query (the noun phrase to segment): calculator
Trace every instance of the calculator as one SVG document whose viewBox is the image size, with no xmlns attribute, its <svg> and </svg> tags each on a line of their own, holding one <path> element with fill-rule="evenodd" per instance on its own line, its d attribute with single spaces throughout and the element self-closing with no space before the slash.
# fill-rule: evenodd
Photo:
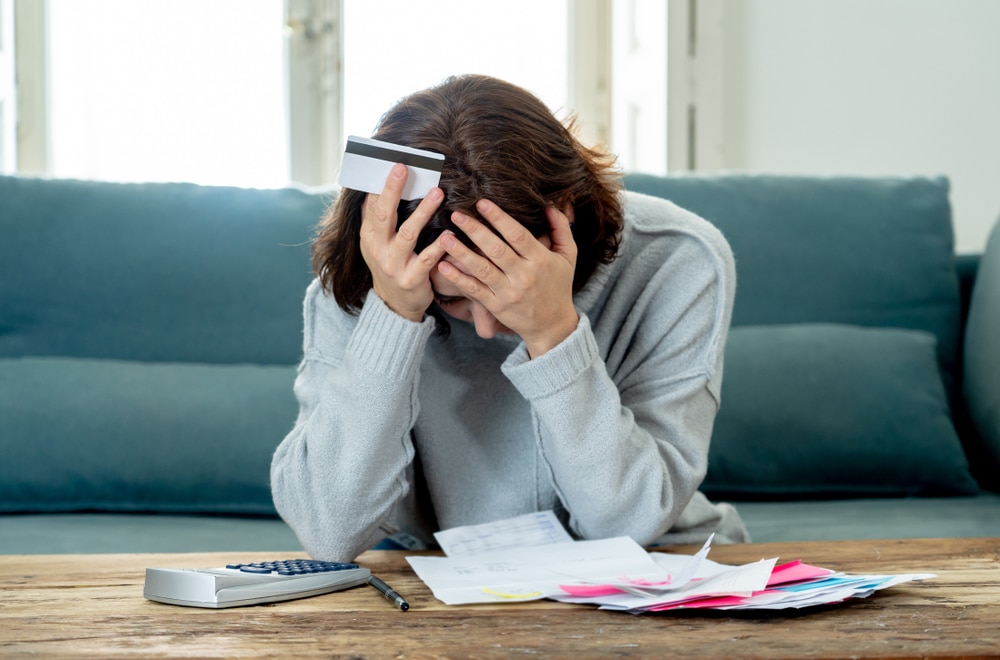
<svg viewBox="0 0 1000 660">
<path fill-rule="evenodd" d="M 276 561 L 228 564 L 221 568 L 194 569 L 146 568 L 144 595 L 149 600 L 176 605 L 210 608 L 224 608 L 282 601 L 318 595 L 366 584 L 370 576 L 370 571 L 355 564 L 304 559 L 291 559 Z"/>
</svg>

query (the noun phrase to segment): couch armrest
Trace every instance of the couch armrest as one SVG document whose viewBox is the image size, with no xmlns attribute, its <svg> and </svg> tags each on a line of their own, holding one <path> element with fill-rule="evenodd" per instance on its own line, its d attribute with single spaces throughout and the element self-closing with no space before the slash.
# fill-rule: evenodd
<svg viewBox="0 0 1000 660">
<path fill-rule="evenodd" d="M 972 432 L 967 437 L 967 450 L 976 475 L 984 486 L 1000 492 L 1000 347 L 996 340 L 997 329 L 1000 325 L 1000 219 L 991 231 L 987 244 L 977 268 L 978 272 L 971 295 L 964 337 L 962 395 Z"/>
<path fill-rule="evenodd" d="M 972 293 L 978 271 L 982 254 L 960 254 L 956 256 L 956 267 L 959 279 L 962 326 L 962 336 L 964 337 L 965 324 L 968 316 Z"/>
</svg>

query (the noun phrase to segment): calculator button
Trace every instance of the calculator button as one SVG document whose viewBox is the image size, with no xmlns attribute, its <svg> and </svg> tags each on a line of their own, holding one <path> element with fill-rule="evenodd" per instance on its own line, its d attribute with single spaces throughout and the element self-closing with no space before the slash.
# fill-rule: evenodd
<svg viewBox="0 0 1000 660">
<path fill-rule="evenodd" d="M 276 573 L 283 576 L 304 575 L 359 568 L 358 564 L 315 560 L 289 560 L 262 562 L 226 564 L 226 568 L 254 574 L 265 574 Z"/>
<path fill-rule="evenodd" d="M 268 574 L 272 572 L 272 569 L 262 566 L 247 565 L 243 565 L 239 567 L 240 571 L 248 573 L 259 574 Z"/>
</svg>

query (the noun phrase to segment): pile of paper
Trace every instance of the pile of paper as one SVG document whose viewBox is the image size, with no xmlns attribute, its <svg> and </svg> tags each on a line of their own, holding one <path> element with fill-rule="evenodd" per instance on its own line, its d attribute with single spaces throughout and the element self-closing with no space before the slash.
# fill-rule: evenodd
<svg viewBox="0 0 1000 660">
<path fill-rule="evenodd" d="M 628 537 L 588 541 L 573 541 L 549 511 L 486 525 L 451 529 L 436 536 L 448 557 L 407 557 L 411 566 L 439 600 L 447 604 L 511 602 L 548 598 L 562 602 L 591 604 L 607 609 L 637 613 L 689 609 L 772 609 L 799 608 L 837 603 L 853 598 L 864 598 L 879 590 L 909 581 L 931 578 L 933 574 L 850 575 L 792 560 L 778 565 L 776 557 L 738 566 L 720 564 L 708 559 L 711 537 L 695 556 L 647 552 Z"/>
<path fill-rule="evenodd" d="M 933 574 L 853 575 L 807 564 L 797 560 L 778 564 L 776 558 L 740 566 L 723 565 L 705 558 L 709 548 L 708 544 L 694 557 L 656 553 L 650 554 L 670 577 L 659 584 L 638 584 L 630 578 L 609 581 L 603 585 L 560 584 L 563 593 L 549 596 L 562 602 L 594 604 L 606 609 L 634 612 L 658 612 L 681 609 L 706 609 L 729 610 L 801 608 L 839 603 L 852 598 L 864 598 L 878 591 L 907 581 L 931 578 Z"/>
</svg>

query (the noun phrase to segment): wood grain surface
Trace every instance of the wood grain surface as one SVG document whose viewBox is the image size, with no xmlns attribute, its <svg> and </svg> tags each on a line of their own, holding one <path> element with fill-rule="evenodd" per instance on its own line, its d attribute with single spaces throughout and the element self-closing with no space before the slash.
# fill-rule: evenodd
<svg viewBox="0 0 1000 660">
<path fill-rule="evenodd" d="M 676 613 L 639 616 L 547 601 L 455 607 L 440 604 L 408 566 L 403 552 L 366 552 L 359 560 L 408 599 L 412 609 L 401 612 L 368 586 L 321 596 L 276 604 L 217 610 L 171 606 L 144 600 L 142 593 L 145 567 L 213 567 L 235 560 L 248 561 L 285 558 L 289 553 L 246 553 L 95 555 L 0 555 L 0 658 L 40 657 L 465 658 L 558 657 L 575 658 L 955 658 L 1000 657 L 1000 538 L 755 544 L 714 547 L 709 557 L 723 563 L 744 563 L 764 558 L 795 559 L 853 573 L 937 573 L 936 579 L 892 587 L 871 597 L 834 606 L 776 613 Z M 662 548 L 691 555 L 696 547 Z"/>
</svg>

